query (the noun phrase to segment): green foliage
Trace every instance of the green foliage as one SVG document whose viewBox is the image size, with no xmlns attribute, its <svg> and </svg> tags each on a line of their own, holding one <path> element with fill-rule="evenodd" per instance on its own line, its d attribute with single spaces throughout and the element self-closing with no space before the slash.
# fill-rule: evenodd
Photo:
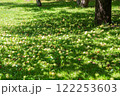
<svg viewBox="0 0 120 96">
<path fill-rule="evenodd" d="M 85 79 L 89 80 L 94 79 L 120 79 L 120 58 L 119 60 L 120 54 L 120 28 L 119 5 L 118 1 L 113 2 L 113 14 L 112 18 L 114 25 L 106 25 L 96 26 L 94 23 L 94 13 L 95 15 L 94 8 L 94 2 L 90 2 L 90 7 L 85 9 L 77 6 L 76 2 L 43 2 L 43 7 L 37 7 L 36 3 L 35 1 L 19 0 L 2 0 L 0 3 L 0 79 L 13 79 L 17 80 L 18 79 L 23 80 L 28 79 L 32 80 L 39 79 L 73 79 L 77 80 Z"/>
</svg>

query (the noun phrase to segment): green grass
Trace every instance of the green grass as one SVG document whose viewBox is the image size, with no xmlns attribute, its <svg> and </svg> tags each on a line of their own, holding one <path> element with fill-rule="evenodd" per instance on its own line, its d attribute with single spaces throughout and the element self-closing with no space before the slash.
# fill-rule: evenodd
<svg viewBox="0 0 120 96">
<path fill-rule="evenodd" d="M 37 7 L 35 1 L 29 0 L 31 1 L 23 0 L 1 0 L 0 3 L 0 79 L 23 80 L 29 80 L 62 79 L 62 80 L 66 79 L 73 80 L 71 79 L 78 80 L 101 80 L 120 79 L 120 5 L 119 1 L 114 1 L 112 5 L 112 20 L 115 25 L 104 25 L 96 26 L 94 22 L 95 10 L 94 6 L 94 2 L 90 2 L 89 7 L 87 8 L 82 8 L 77 6 L 76 2 L 43 2 L 43 7 Z"/>
</svg>

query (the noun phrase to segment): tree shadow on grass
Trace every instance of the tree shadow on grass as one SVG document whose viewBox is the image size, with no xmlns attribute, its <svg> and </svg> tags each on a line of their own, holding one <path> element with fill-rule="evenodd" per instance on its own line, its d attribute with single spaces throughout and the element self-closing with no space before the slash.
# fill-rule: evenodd
<svg viewBox="0 0 120 96">
<path fill-rule="evenodd" d="M 56 1 L 54 2 L 50 2 L 46 3 L 48 2 L 43 2 L 43 6 L 42 7 L 38 7 L 36 3 L 22 3 L 8 2 L 4 2 L 2 3 L 1 1 L 0 6 L 4 6 L 6 10 L 7 8 L 10 9 L 11 8 L 22 7 L 27 9 L 27 8 L 32 11 L 32 10 L 35 11 L 39 11 L 43 9 L 46 10 L 44 9 L 49 9 L 50 10 L 52 8 L 66 7 L 73 8 L 80 7 L 80 5 L 79 7 L 75 1 L 68 2 L 62 1 Z M 90 1 L 89 3 L 89 7 L 94 7 L 95 5 L 95 1 Z M 113 1 L 112 5 L 115 6 L 119 6 L 120 4 L 118 2 L 120 1 Z"/>
<path fill-rule="evenodd" d="M 59 1 L 54 2 L 44 3 L 43 2 L 43 6 L 42 7 L 38 7 L 36 3 L 20 3 L 10 2 L 6 2 L 0 3 L 0 6 L 4 6 L 6 10 L 8 8 L 9 9 L 13 8 L 22 7 L 28 9 L 32 11 L 39 11 L 43 9 L 45 10 L 46 9 L 50 10 L 52 8 L 67 7 L 69 7 L 73 8 L 77 7 L 77 6 L 76 2 L 70 3 L 72 2 L 65 2 L 61 1 L 63 2 Z"/>
<path fill-rule="evenodd" d="M 89 13 L 87 9 L 86 13 L 79 12 L 71 13 L 73 12 L 68 12 L 64 10 L 63 10 L 56 13 L 52 12 L 50 13 L 44 12 L 40 14 L 36 14 L 33 18 L 36 19 L 31 21 L 32 22 L 22 22 L 21 21 L 22 25 L 9 27 L 4 26 L 3 25 L 2 30 L 7 31 L 5 30 L 12 32 L 9 34 L 19 34 L 21 36 L 33 36 L 42 35 L 46 36 L 51 35 L 61 36 L 67 34 L 74 34 L 79 35 L 84 33 L 82 32 L 94 30 L 95 27 L 97 27 L 97 25 L 95 25 L 94 17 L 94 13 L 93 11 L 89 11 Z M 119 26 L 119 15 L 115 16 L 113 14 L 113 18 L 112 21 Z M 107 31 L 108 31 L 115 28 L 109 27 L 107 29 L 107 27 L 103 29 Z M 23 18 L 16 18 L 16 20 L 20 20 Z M 115 26 L 117 27 L 116 24 Z M 112 26 L 114 27 L 114 25 Z"/>
<path fill-rule="evenodd" d="M 114 23 L 118 25 L 115 27 L 119 26 L 120 28 L 120 18 L 119 20 L 120 16 L 120 10 L 114 10 L 112 11 L 113 13 L 112 17 L 113 21 L 113 25 Z"/>
<path fill-rule="evenodd" d="M 75 13 L 67 12 L 64 10 L 62 11 L 61 11 L 57 13 L 47 13 L 43 14 L 45 13 L 39 15 L 35 15 L 34 18 L 37 20 L 33 20 L 30 22 L 23 22 L 23 25 L 17 26 L 7 27 L 5 26 L 1 28 L 5 31 L 6 30 L 7 30 L 13 34 L 18 34 L 22 36 L 27 36 L 27 35 L 31 36 L 44 35 L 46 36 L 51 35 L 61 36 L 67 34 L 77 34 L 75 35 L 79 34 L 79 35 L 83 33 L 81 32 L 88 31 L 89 31 L 96 27 L 96 25 L 94 23 L 94 13 L 92 12 L 86 13 L 88 14 L 84 13 L 80 12 L 81 13 L 77 12 Z M 17 21 L 20 18 L 16 18 Z"/>
<path fill-rule="evenodd" d="M 76 2 L 73 3 L 69 2 L 57 2 L 45 3 L 43 7 L 38 7 L 34 4 L 29 3 L 31 4 L 24 3 L 26 4 L 22 3 L 23 4 L 14 3 L 6 2 L 8 3 L 3 2 L 5 3 L 1 3 L 0 6 L 5 6 L 6 8 L 10 7 L 9 8 L 23 7 L 24 9 L 24 6 L 27 12 L 35 11 L 39 13 L 37 14 L 35 14 L 33 18 L 37 20 L 33 20 L 30 22 L 23 22 L 23 25 L 9 27 L 9 28 L 5 26 L 4 25 L 3 30 L 8 30 L 12 32 L 11 34 L 17 34 L 25 36 L 26 35 L 30 35 L 28 36 L 35 35 L 33 36 L 37 35 L 42 34 L 40 35 L 58 34 L 60 33 L 61 35 L 64 34 L 72 33 L 77 34 L 80 32 L 89 31 L 96 27 L 98 27 L 93 23 L 95 23 L 94 19 L 95 15 L 94 16 L 95 12 L 93 11 L 86 10 L 85 13 L 81 12 L 66 12 L 65 9 L 59 10 L 58 14 L 57 12 L 56 14 L 57 9 L 54 8 L 65 7 L 70 7 L 74 9 L 76 5 Z M 114 10 L 113 13 L 114 13 L 112 17 L 114 22 L 119 24 L 119 16 L 118 11 L 120 10 Z M 54 12 L 49 13 L 45 12 L 45 9 L 53 11 Z M 20 20 L 23 18 L 16 18 L 16 20 Z"/>
<path fill-rule="evenodd" d="M 4 2 L 2 3 L 1 1 L 0 6 L 1 6 L 5 7 L 3 8 L 7 10 L 8 9 L 16 8 L 20 8 L 20 7 L 25 9 L 27 11 L 32 11 L 37 12 L 43 10 L 54 10 L 54 8 L 66 8 L 64 7 L 71 9 L 77 8 L 81 8 L 80 5 L 79 7 L 75 1 L 68 2 L 62 1 L 57 1 L 53 2 L 43 2 L 41 7 L 38 7 L 36 3 L 22 3 L 8 2 Z M 89 7 L 87 8 L 91 8 L 95 6 L 93 5 L 95 5 L 93 1 L 92 0 L 89 4 Z"/>
<path fill-rule="evenodd" d="M 114 0 L 112 3 L 113 6 L 120 6 L 120 1 L 118 0 Z"/>
</svg>

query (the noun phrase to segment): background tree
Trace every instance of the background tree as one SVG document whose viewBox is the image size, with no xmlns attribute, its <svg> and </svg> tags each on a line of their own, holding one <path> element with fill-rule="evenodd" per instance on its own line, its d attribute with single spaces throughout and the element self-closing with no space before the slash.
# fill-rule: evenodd
<svg viewBox="0 0 120 96">
<path fill-rule="evenodd" d="M 95 11 L 95 19 L 97 23 L 98 24 L 107 23 L 111 23 L 111 6 L 112 0 L 96 0 Z"/>
<path fill-rule="evenodd" d="M 38 6 L 42 6 L 42 4 L 40 0 L 36 0 L 36 2 Z"/>
<path fill-rule="evenodd" d="M 89 1 L 90 0 L 81 0 L 81 4 L 80 2 L 81 7 L 88 7 Z"/>
<path fill-rule="evenodd" d="M 77 0 L 77 4 L 80 5 L 80 0 Z"/>
</svg>

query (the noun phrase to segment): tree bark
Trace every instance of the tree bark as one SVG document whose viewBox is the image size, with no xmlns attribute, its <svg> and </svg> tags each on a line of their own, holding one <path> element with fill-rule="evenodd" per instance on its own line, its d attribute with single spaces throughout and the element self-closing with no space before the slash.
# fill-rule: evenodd
<svg viewBox="0 0 120 96">
<path fill-rule="evenodd" d="M 100 25 L 100 24 L 105 23 L 109 23 L 110 25 L 111 21 L 111 6 L 112 0 L 96 0 L 95 11 L 95 17 L 96 23 Z"/>
<path fill-rule="evenodd" d="M 81 7 L 88 7 L 89 1 L 90 0 L 81 0 L 81 5 L 80 3 Z"/>
<path fill-rule="evenodd" d="M 38 6 L 42 6 L 42 4 L 40 0 L 36 0 L 36 2 Z"/>
</svg>

